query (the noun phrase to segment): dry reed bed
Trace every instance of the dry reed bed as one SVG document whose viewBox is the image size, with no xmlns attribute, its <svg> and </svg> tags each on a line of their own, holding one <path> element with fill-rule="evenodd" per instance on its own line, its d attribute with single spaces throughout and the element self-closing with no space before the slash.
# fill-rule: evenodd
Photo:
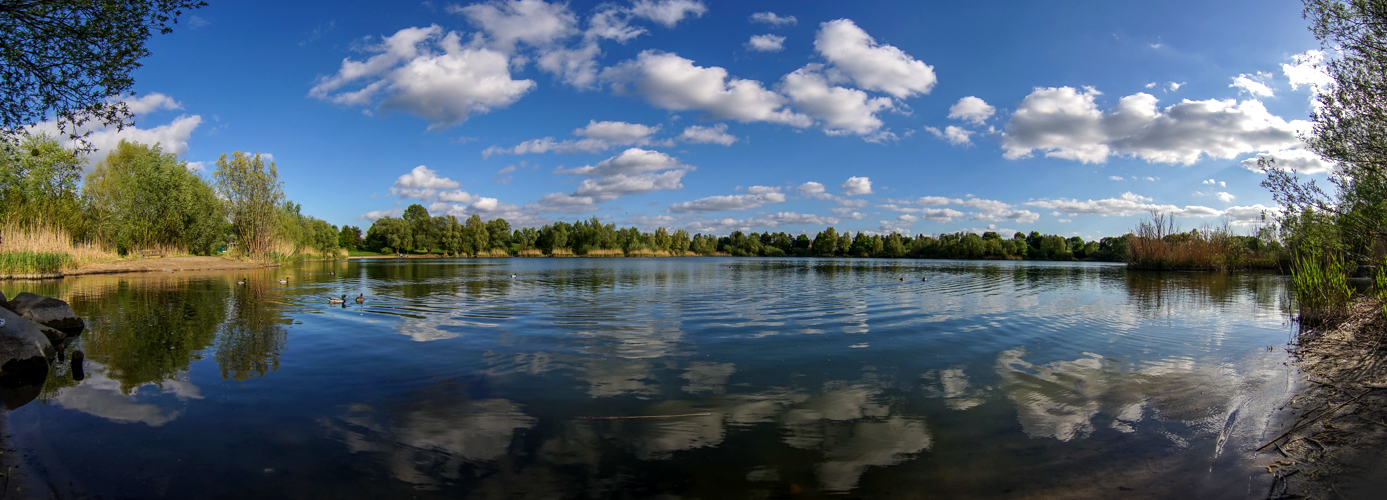
<svg viewBox="0 0 1387 500">
<path fill-rule="evenodd" d="M 120 256 L 104 249 L 104 245 L 94 241 L 74 242 L 70 235 L 61 229 L 45 225 L 37 225 L 32 227 L 0 226 L 0 277 L 31 277 L 35 275 L 47 275 L 98 263 L 119 260 Z"/>
</svg>

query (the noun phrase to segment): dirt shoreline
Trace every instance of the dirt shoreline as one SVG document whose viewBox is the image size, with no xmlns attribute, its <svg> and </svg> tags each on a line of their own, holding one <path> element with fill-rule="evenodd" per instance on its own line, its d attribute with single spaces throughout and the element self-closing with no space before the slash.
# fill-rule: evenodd
<svg viewBox="0 0 1387 500">
<path fill-rule="evenodd" d="M 63 272 L 63 277 L 99 274 L 108 274 L 154 272 L 230 270 L 255 269 L 270 267 L 265 264 L 256 262 L 231 260 L 219 257 L 170 257 L 154 259 L 124 260 L 101 263 Z"/>
<path fill-rule="evenodd" d="M 1387 484 L 1387 320 L 1383 313 L 1383 303 L 1376 300 L 1363 300 L 1354 303 L 1346 320 L 1334 327 L 1318 329 L 1308 328 L 1301 332 L 1291 353 L 1301 371 L 1305 387 L 1285 405 L 1295 410 L 1295 420 L 1286 433 L 1267 443 L 1260 452 L 1276 459 L 1267 471 L 1274 476 L 1267 498 L 1379 498 Z"/>
</svg>

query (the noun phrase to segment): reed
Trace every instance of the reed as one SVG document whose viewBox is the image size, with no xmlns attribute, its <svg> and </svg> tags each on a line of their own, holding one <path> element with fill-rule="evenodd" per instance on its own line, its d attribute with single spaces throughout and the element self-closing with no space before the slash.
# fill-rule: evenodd
<svg viewBox="0 0 1387 500">
<path fill-rule="evenodd" d="M 499 249 L 491 249 L 483 251 L 477 253 L 475 257 L 484 258 L 510 257 L 509 253 L 503 250 Z"/>
<path fill-rule="evenodd" d="M 119 260 L 120 256 L 113 252 L 105 250 L 106 246 L 94 241 L 75 242 L 67 232 L 57 227 L 41 224 L 29 226 L 7 225 L 0 228 L 0 273 L 4 275 L 41 274 L 55 273 L 65 269 L 72 269 L 96 263 Z"/>
<path fill-rule="evenodd" d="M 669 251 L 645 249 L 637 249 L 625 254 L 630 257 L 669 257 L 672 255 Z"/>
<path fill-rule="evenodd" d="M 1185 233 L 1179 230 L 1173 217 L 1160 213 L 1153 213 L 1150 220 L 1141 222 L 1128 240 L 1128 253 L 1126 259 L 1129 268 L 1155 270 L 1191 270 L 1222 271 L 1240 269 L 1279 269 L 1284 255 L 1277 251 L 1267 250 L 1260 243 L 1249 248 L 1247 241 L 1257 238 L 1237 236 L 1226 223 L 1223 227 L 1206 227 Z"/>
<path fill-rule="evenodd" d="M 1291 267 L 1295 297 L 1300 313 L 1299 321 L 1303 325 L 1317 325 L 1335 322 L 1347 316 L 1350 301 L 1353 291 L 1348 282 L 1348 277 L 1352 272 L 1352 263 L 1336 252 L 1324 253 L 1317 247 L 1306 245 L 1297 251 Z M 1384 278 L 1379 275 L 1378 284 L 1384 283 Z"/>
<path fill-rule="evenodd" d="M 516 257 L 544 257 L 545 255 L 542 250 L 536 249 L 525 249 L 517 252 Z"/>
<path fill-rule="evenodd" d="M 570 250 L 563 248 L 553 248 L 549 255 L 552 257 L 572 257 L 577 255 Z"/>
<path fill-rule="evenodd" d="M 626 254 L 622 249 L 590 249 L 585 255 L 589 257 L 624 257 Z"/>
</svg>

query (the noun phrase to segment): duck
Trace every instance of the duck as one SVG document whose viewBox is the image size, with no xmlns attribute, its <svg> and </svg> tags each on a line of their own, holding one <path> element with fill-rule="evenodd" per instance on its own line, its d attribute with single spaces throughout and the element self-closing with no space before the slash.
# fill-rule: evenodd
<svg viewBox="0 0 1387 500">
<path fill-rule="evenodd" d="M 283 284 L 287 284 L 289 280 L 286 278 L 282 278 L 278 280 L 278 283 Z"/>
<path fill-rule="evenodd" d="M 512 274 L 511 277 L 512 278 L 516 278 L 517 276 L 516 274 Z"/>
<path fill-rule="evenodd" d="M 344 293 L 340 298 L 328 298 L 329 304 L 344 304 L 346 301 Z"/>
<path fill-rule="evenodd" d="M 923 281 L 927 281 L 927 277 L 922 277 L 922 281 L 921 279 L 922 283 Z"/>
<path fill-rule="evenodd" d="M 364 297 L 364 293 L 360 294 L 356 299 L 355 297 L 355 302 L 359 304 L 364 302 L 365 301 Z"/>
<path fill-rule="evenodd" d="M 898 279 L 902 282 L 904 282 L 904 278 L 902 277 L 901 277 Z"/>
<path fill-rule="evenodd" d="M 235 281 L 235 284 L 238 285 L 245 285 L 246 283 L 247 282 L 243 279 L 242 279 Z"/>
</svg>

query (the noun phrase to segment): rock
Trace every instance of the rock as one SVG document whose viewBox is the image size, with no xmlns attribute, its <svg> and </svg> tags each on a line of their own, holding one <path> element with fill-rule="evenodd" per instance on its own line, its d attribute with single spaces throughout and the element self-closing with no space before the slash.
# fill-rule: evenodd
<svg viewBox="0 0 1387 500">
<path fill-rule="evenodd" d="M 49 340 L 50 344 L 57 344 L 66 336 L 63 332 L 47 326 L 38 325 L 40 332 Z"/>
<path fill-rule="evenodd" d="M 19 316 L 39 324 L 67 332 L 72 331 L 79 331 L 84 328 L 84 322 L 75 313 L 67 303 L 58 299 L 38 295 L 27 292 L 23 292 L 16 296 L 13 300 L 9 301 L 10 309 Z"/>
<path fill-rule="evenodd" d="M 47 358 L 57 353 L 48 339 L 42 332 L 39 325 L 25 319 L 6 309 L 0 309 L 0 319 L 4 319 L 4 325 L 0 327 L 0 370 L 7 374 L 24 375 L 37 371 L 46 375 L 48 367 Z"/>
<path fill-rule="evenodd" d="M 4 308 L 9 309 L 8 299 L 6 297 L 3 292 L 0 292 L 0 307 Z"/>
</svg>

